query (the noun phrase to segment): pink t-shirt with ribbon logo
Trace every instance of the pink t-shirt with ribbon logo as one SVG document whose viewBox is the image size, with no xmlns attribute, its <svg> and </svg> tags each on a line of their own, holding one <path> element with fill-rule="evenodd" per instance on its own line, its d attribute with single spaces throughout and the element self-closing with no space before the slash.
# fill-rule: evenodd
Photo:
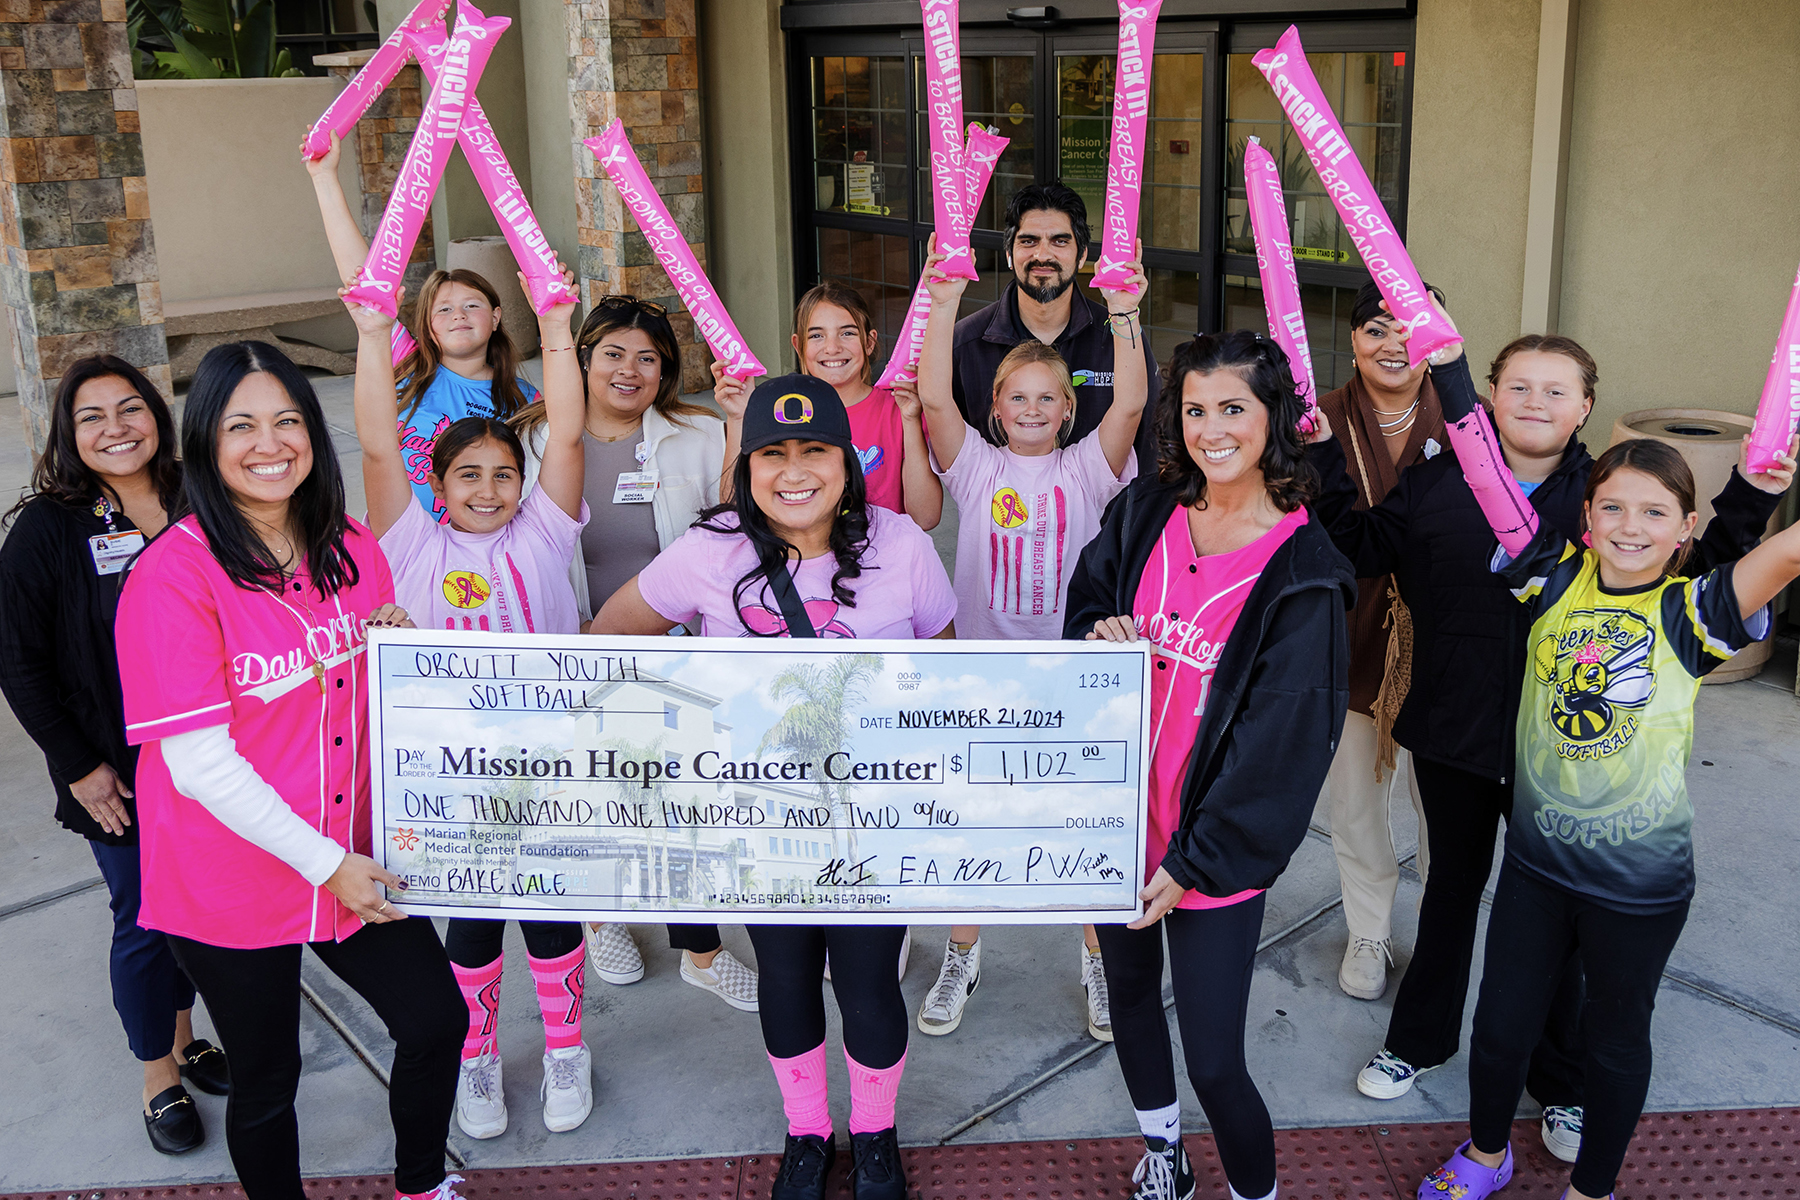
<svg viewBox="0 0 1800 1200">
<path fill-rule="evenodd" d="M 143 890 L 140 925 L 225 948 L 253 948 L 350 937 L 362 923 L 324 887 L 314 887 L 288 864 L 230 830 L 197 801 L 176 791 L 161 752 L 161 739 L 226 724 L 237 751 L 302 819 L 348 851 L 372 854 L 364 618 L 395 595 L 387 563 L 369 530 L 350 520 L 345 546 L 360 570 L 359 581 L 322 600 L 302 568 L 282 591 L 238 588 L 214 558 L 195 518 L 190 516 L 167 529 L 139 556 L 122 591 L 116 623 L 128 742 L 143 746 L 137 772 Z"/>
</svg>

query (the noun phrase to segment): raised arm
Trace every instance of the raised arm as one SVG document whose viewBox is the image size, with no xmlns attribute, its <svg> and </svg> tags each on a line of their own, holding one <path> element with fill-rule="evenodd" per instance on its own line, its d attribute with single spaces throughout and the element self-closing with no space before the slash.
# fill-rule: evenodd
<svg viewBox="0 0 1800 1200">
<path fill-rule="evenodd" d="M 394 319 L 379 310 L 347 302 L 349 313 L 359 332 L 354 390 L 355 427 L 362 454 L 362 467 L 370 529 L 379 539 L 405 514 L 407 506 L 415 502 L 407 473 L 395 420 L 394 375 L 389 338 Z"/>
<path fill-rule="evenodd" d="M 1101 447 L 1116 478 L 1123 472 L 1134 449 L 1142 416 L 1148 401 L 1148 373 L 1141 345 L 1144 338 L 1139 315 L 1139 298 L 1148 294 L 1148 282 L 1141 263 L 1142 241 L 1137 243 L 1137 259 L 1122 266 L 1132 273 L 1119 290 L 1100 289 L 1107 305 L 1113 342 L 1114 361 L 1113 400 L 1098 425 Z"/>
<path fill-rule="evenodd" d="M 539 316 L 543 369 L 543 396 L 547 424 L 537 485 L 572 519 L 579 519 L 583 499 L 584 467 L 582 436 L 586 418 L 585 387 L 570 331 L 570 318 L 574 306 L 572 302 L 553 306 Z M 518 281 L 529 297 L 529 286 L 522 272 Z M 573 285 L 573 272 L 563 271 L 564 282 Z"/>
<path fill-rule="evenodd" d="M 1740 559 L 1759 542 L 1794 477 L 1794 455 L 1800 452 L 1800 439 L 1765 472 L 1751 472 L 1748 465 L 1749 437 L 1743 439 L 1739 464 L 1712 503 L 1714 515 L 1696 539 L 1683 573 L 1695 577 L 1717 566 Z"/>
<path fill-rule="evenodd" d="M 1747 619 L 1767 604 L 1800 574 L 1800 524 L 1795 524 L 1770 537 L 1749 551 L 1733 568 L 1733 587 L 1739 603 L 1740 614 Z M 1792 456 L 1778 456 L 1777 466 L 1791 479 L 1796 461 Z"/>
<path fill-rule="evenodd" d="M 311 178 L 339 280 L 347 283 L 357 275 L 367 257 L 367 243 L 343 192 L 337 173 L 340 154 L 340 138 L 333 133 L 329 150 L 317 160 L 305 159 L 306 168 Z"/>
<path fill-rule="evenodd" d="M 896 382 L 891 390 L 901 414 L 903 431 L 902 490 L 904 512 L 925 531 L 933 530 L 941 520 L 943 496 L 942 485 L 930 466 L 928 445 L 924 434 L 923 409 L 916 384 Z"/>
<path fill-rule="evenodd" d="M 918 389 L 925 419 L 932 431 L 932 447 L 941 470 L 950 470 L 960 451 L 969 428 L 955 401 L 953 393 L 953 341 L 961 297 L 969 281 L 949 278 L 938 267 L 947 256 L 936 252 L 936 236 L 933 232 L 928 243 L 929 254 L 923 269 L 932 304 L 921 350 Z"/>
<path fill-rule="evenodd" d="M 733 475 L 741 444 L 742 423 L 746 405 L 753 388 L 751 378 L 739 378 L 726 374 L 724 362 L 715 360 L 710 368 L 715 381 L 714 398 L 724 415 L 725 445 L 717 492 L 720 503 L 729 503 L 733 494 Z"/>
</svg>

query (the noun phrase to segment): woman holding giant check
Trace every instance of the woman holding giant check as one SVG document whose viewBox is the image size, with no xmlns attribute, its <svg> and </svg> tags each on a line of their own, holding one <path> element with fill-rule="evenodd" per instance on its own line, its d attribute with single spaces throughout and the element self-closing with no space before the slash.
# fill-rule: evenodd
<svg viewBox="0 0 1800 1200">
<path fill-rule="evenodd" d="M 700 520 L 609 599 L 589 627 L 593 634 L 661 635 L 673 624 L 700 618 L 704 637 L 953 638 L 954 593 L 929 537 L 906 516 L 869 504 L 846 410 L 834 387 L 811 376 L 790 375 L 768 380 L 752 392 L 743 410 L 741 452 L 733 470 L 731 500 L 702 513 Z M 770 1200 L 822 1200 L 836 1152 L 827 1093 L 823 975 L 828 952 L 844 1028 L 845 1053 L 851 1084 L 850 1129 L 857 1200 L 903 1200 L 907 1187 L 896 1144 L 895 1097 L 904 1066 L 909 1021 L 895 970 L 904 926 L 755 925 L 749 931 L 759 959 L 759 1016 L 789 1125 L 784 1155 Z"/>
<path fill-rule="evenodd" d="M 1343 726 L 1348 699 L 1346 609 L 1357 597 L 1350 566 L 1303 506 L 1317 483 L 1296 428 L 1302 409 L 1284 352 L 1265 336 L 1240 331 L 1198 337 L 1174 351 L 1157 411 L 1158 473 L 1135 481 L 1110 508 L 1101 532 L 1081 555 L 1070 589 L 1066 636 L 1123 642 L 1152 640 L 1151 725 L 1144 916 L 1129 925 L 1098 925 L 1119 1060 L 1148 1149 L 1133 1175 L 1141 1200 L 1190 1200 L 1197 1186 L 1182 1142 L 1170 1039 L 1162 1005 L 1163 929 L 1167 934 L 1175 998 L 1189 1074 L 1211 1126 L 1234 1199 L 1274 1198 L 1276 1164 L 1271 1119 L 1246 1066 L 1242 1037 L 1266 890 L 1282 872 L 1303 836 Z"/>
</svg>

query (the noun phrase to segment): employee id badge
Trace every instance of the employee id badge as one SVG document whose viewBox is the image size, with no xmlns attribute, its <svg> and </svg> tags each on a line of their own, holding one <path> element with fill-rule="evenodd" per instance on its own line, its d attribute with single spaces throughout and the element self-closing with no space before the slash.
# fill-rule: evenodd
<svg viewBox="0 0 1800 1200">
<path fill-rule="evenodd" d="M 128 530 L 97 535 L 88 539 L 97 574 L 103 576 L 120 573 L 128 563 L 145 545 L 145 538 L 140 530 Z"/>
<path fill-rule="evenodd" d="M 613 503 L 618 504 L 635 504 L 650 503 L 658 486 L 658 476 L 656 472 L 646 471 L 637 472 L 621 472 L 617 478 Z"/>
</svg>

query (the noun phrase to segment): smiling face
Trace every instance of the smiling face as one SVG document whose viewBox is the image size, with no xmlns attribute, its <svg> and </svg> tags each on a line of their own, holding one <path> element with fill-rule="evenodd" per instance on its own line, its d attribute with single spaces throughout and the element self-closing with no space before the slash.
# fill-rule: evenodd
<svg viewBox="0 0 1800 1200">
<path fill-rule="evenodd" d="M 1416 392 L 1427 368 L 1422 362 L 1416 369 L 1408 367 L 1406 349 L 1397 335 L 1400 331 L 1400 322 L 1385 316 L 1370 319 L 1351 331 L 1351 344 L 1357 369 L 1365 385 L 1393 392 Z"/>
<path fill-rule="evenodd" d="M 1591 410 L 1593 400 L 1584 394 L 1582 369 L 1575 360 L 1563 354 L 1529 350 L 1514 353 L 1507 359 L 1491 389 L 1496 430 L 1506 448 L 1538 459 L 1559 455 Z"/>
<path fill-rule="evenodd" d="M 1585 509 L 1592 547 L 1601 560 L 1604 582 L 1611 587 L 1636 587 L 1660 580 L 1677 548 L 1692 534 L 1699 514 L 1684 511 L 1679 498 L 1664 484 L 1647 473 L 1623 466 L 1597 485 Z"/>
<path fill-rule="evenodd" d="M 1053 210 L 1034 210 L 1022 214 L 1010 251 L 1012 267 L 1021 290 L 1039 303 L 1048 304 L 1060 297 L 1073 283 L 1080 261 L 1080 255 L 1068 214 Z"/>
<path fill-rule="evenodd" d="M 841 505 L 847 481 L 844 451 L 836 445 L 818 441 L 791 439 L 759 448 L 749 455 L 751 498 L 765 516 L 774 532 L 795 544 L 827 535 Z"/>
<path fill-rule="evenodd" d="M 443 504 L 453 528 L 463 532 L 478 534 L 490 533 L 503 528 L 518 510 L 522 492 L 522 469 L 509 447 L 492 438 L 482 438 L 458 452 L 445 477 L 431 476 L 430 481 L 434 493 Z"/>
<path fill-rule="evenodd" d="M 243 378 L 226 404 L 219 428 L 216 456 L 220 476 L 239 507 L 272 525 L 284 520 L 288 499 L 312 471 L 313 449 L 301 408 L 273 375 L 256 370 Z"/>
<path fill-rule="evenodd" d="M 587 401 L 590 408 L 597 407 L 616 420 L 635 422 L 654 401 L 662 379 L 663 361 L 648 334 L 642 329 L 623 327 L 604 332 L 592 349 L 587 375 Z"/>
<path fill-rule="evenodd" d="M 835 303 L 819 302 L 806 319 L 806 328 L 793 337 L 794 348 L 800 356 L 803 371 L 838 389 L 862 383 L 869 357 L 874 351 L 877 335 L 873 330 L 861 331 L 851 313 Z"/>
<path fill-rule="evenodd" d="M 1238 483 L 1253 475 L 1260 482 L 1262 478 L 1261 462 L 1268 442 L 1269 417 L 1267 408 L 1255 397 L 1247 381 L 1235 370 L 1227 368 L 1205 373 L 1190 371 L 1183 380 L 1181 403 L 1182 438 L 1190 456 L 1204 474 L 1209 489 Z"/>
<path fill-rule="evenodd" d="M 480 290 L 452 280 L 439 287 L 432 298 L 428 327 L 442 357 L 480 357 L 485 355 L 488 342 L 500 324 L 501 314 Z"/>
<path fill-rule="evenodd" d="M 117 376 L 100 376 L 80 385 L 73 398 L 72 413 L 76 449 L 84 465 L 110 482 L 122 481 L 146 472 L 160 445 L 157 423 L 148 403 L 127 380 Z"/>
<path fill-rule="evenodd" d="M 1060 434 L 1072 416 L 1073 408 L 1061 379 L 1051 367 L 1042 362 L 1029 362 L 1016 367 L 997 383 L 993 411 L 1004 432 L 1008 448 L 1023 456 L 1046 456 L 1057 447 Z"/>
</svg>

